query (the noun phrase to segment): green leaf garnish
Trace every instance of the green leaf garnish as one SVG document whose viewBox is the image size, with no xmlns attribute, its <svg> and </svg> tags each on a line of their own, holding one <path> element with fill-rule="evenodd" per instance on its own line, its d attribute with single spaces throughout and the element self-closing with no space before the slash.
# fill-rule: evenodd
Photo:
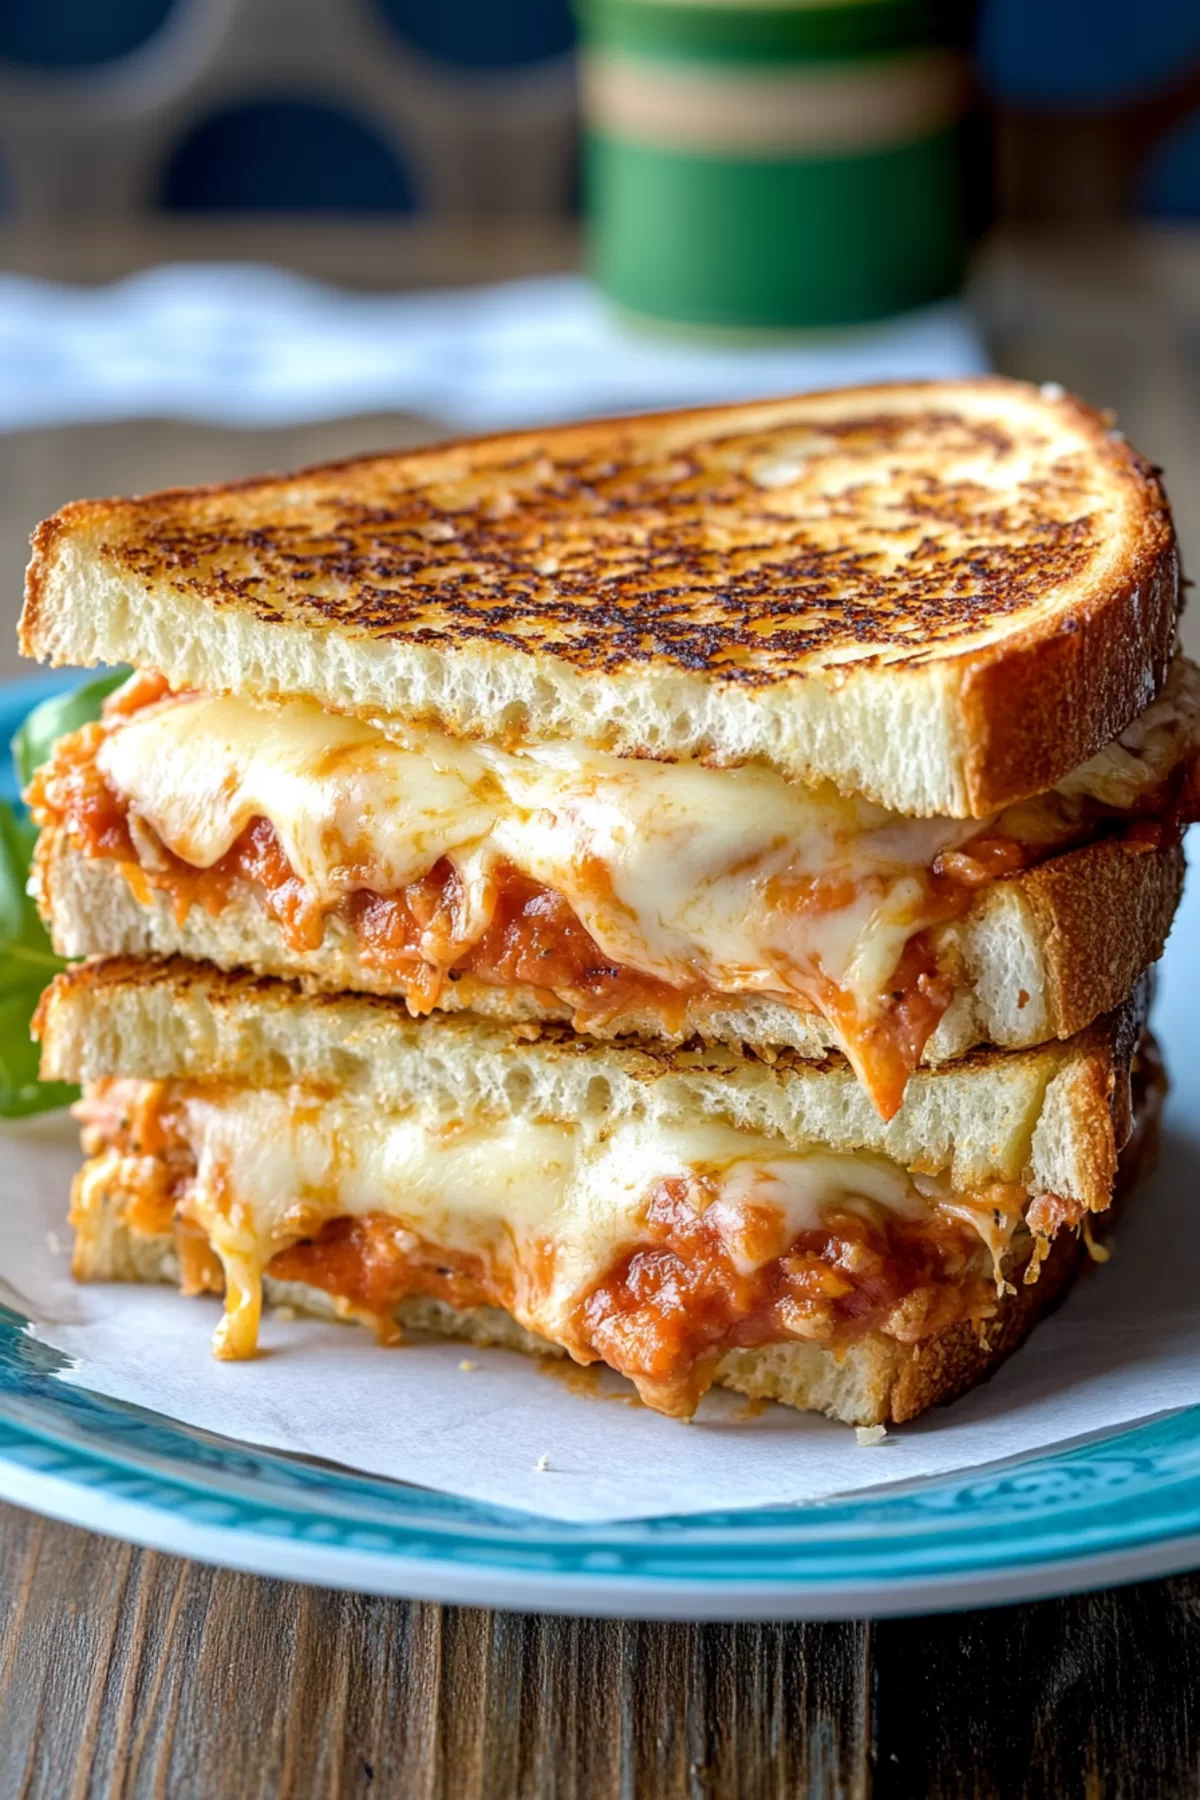
<svg viewBox="0 0 1200 1800">
<path fill-rule="evenodd" d="M 44 987 L 66 964 L 53 949 L 34 902 L 26 891 L 38 827 L 0 800 L 0 1117 L 19 1117 L 67 1105 L 78 1096 L 78 1089 L 70 1084 L 38 1080 L 39 1050 L 30 1035 L 30 1022 Z M 50 698 L 34 708 L 12 739 L 12 753 L 21 787 L 26 786 L 60 737 L 100 717 L 103 700 L 129 677 L 129 670 L 118 670 L 93 680 L 68 693 Z"/>
<path fill-rule="evenodd" d="M 27 786 L 37 768 L 47 761 L 57 739 L 99 718 L 103 701 L 129 678 L 131 671 L 127 668 L 120 668 L 93 679 L 73 690 L 47 699 L 32 710 L 10 741 L 20 789 Z"/>
<path fill-rule="evenodd" d="M 42 1083 L 38 1078 L 39 1051 L 30 1036 L 30 1021 L 44 987 L 64 963 L 53 950 L 34 903 L 25 890 L 37 830 L 30 821 L 18 819 L 7 802 L 0 802 L 0 1117 L 16 1117 L 68 1104 L 78 1091 L 65 1083 Z"/>
<path fill-rule="evenodd" d="M 40 1051 L 29 1034 L 30 1021 L 42 991 L 42 982 L 30 988 L 16 988 L 0 996 L 0 1118 L 21 1117 L 69 1105 L 78 1097 L 79 1088 L 67 1083 L 40 1081 L 39 1076 Z"/>
</svg>

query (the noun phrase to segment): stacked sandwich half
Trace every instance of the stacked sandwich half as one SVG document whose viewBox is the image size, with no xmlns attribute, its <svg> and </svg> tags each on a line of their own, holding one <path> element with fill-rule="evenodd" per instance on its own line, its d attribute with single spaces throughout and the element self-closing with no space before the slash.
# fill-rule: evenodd
<svg viewBox="0 0 1200 1800">
<path fill-rule="evenodd" d="M 81 1082 L 85 1157 L 71 1207 L 79 1278 L 164 1280 L 224 1297 L 216 1353 L 251 1355 L 265 1296 L 367 1322 L 388 1338 L 407 1325 L 611 1364 L 660 1411 L 687 1416 L 712 1381 L 864 1425 L 906 1418 L 982 1379 L 1065 1287 L 1152 1123 L 1161 1079 L 1144 1026 L 1145 973 L 1161 952 L 1181 890 L 1183 826 L 1194 813 L 1200 686 L 1175 649 L 1179 580 L 1171 518 L 1157 478 L 1104 419 L 1055 391 L 986 380 L 877 388 L 491 438 L 222 487 L 68 506 L 37 531 L 21 631 L 25 651 L 51 663 L 133 665 L 99 720 L 60 740 L 28 796 L 41 828 L 34 887 L 59 952 L 81 962 L 53 983 L 39 1013 L 45 1074 Z"/>
</svg>

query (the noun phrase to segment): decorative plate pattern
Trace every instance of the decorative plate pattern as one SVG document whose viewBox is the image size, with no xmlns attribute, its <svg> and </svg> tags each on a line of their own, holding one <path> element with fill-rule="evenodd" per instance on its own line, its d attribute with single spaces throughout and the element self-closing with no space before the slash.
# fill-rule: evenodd
<svg viewBox="0 0 1200 1800">
<path fill-rule="evenodd" d="M 257 1572 L 381 1592 L 541 1609 L 671 1616 L 824 1616 L 911 1611 L 1013 1599 L 1180 1569 L 1200 1560 L 1200 1408 L 1189 1409 L 1103 1439 L 998 1469 L 811 1507 L 743 1511 L 602 1526 L 568 1526 L 241 1445 L 54 1379 L 64 1359 L 29 1336 L 16 1314 L 0 1316 L 0 1495 L 44 1512 L 149 1545 Z"/>
</svg>

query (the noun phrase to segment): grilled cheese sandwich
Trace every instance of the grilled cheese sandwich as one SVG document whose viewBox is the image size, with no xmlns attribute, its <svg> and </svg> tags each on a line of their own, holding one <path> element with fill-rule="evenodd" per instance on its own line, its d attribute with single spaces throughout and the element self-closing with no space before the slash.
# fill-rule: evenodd
<svg viewBox="0 0 1200 1800">
<path fill-rule="evenodd" d="M 1160 954 L 1181 889 L 1181 832 L 1200 809 L 1200 673 L 1177 654 L 1178 555 L 1162 487 L 1106 419 L 1064 396 L 998 380 L 883 388 L 496 438 L 233 486 L 68 506 L 35 534 L 21 642 L 44 660 L 134 665 L 100 719 L 61 739 L 27 793 L 41 830 L 32 887 L 60 954 L 92 959 L 50 989 L 40 1019 L 46 1074 L 83 1081 L 85 1163 L 72 1202 L 79 1276 L 166 1278 L 225 1297 L 217 1354 L 252 1354 L 264 1297 L 278 1292 L 393 1334 L 410 1322 L 610 1363 L 657 1409 L 685 1417 L 714 1379 L 867 1425 L 906 1418 L 983 1377 L 1061 1290 L 1111 1199 L 1131 1118 L 1151 1119 L 1161 1082 L 1144 1020 L 1144 974 Z"/>
</svg>

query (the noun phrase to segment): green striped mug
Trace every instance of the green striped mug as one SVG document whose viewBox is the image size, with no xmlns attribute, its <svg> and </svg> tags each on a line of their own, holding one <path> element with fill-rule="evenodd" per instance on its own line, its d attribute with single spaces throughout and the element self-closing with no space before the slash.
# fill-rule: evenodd
<svg viewBox="0 0 1200 1800">
<path fill-rule="evenodd" d="M 926 0 L 580 0 L 586 179 L 593 270 L 609 297 L 629 312 L 677 324 L 758 332 L 856 323 L 898 312 L 951 292 L 961 280 L 964 250 L 959 138 L 966 91 L 965 61 L 958 44 L 968 9 Z"/>
</svg>

